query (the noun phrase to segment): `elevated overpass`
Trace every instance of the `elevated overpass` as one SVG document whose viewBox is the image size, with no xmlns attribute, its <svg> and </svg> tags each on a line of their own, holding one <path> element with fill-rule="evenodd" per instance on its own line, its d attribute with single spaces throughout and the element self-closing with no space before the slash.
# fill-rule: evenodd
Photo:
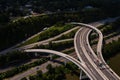
<svg viewBox="0 0 120 80">
<path fill-rule="evenodd" d="M 29 49 L 24 51 L 27 52 L 43 52 L 57 55 L 65 58 L 71 61 L 72 62 L 84 71 L 88 77 L 92 80 L 120 80 L 119 76 L 107 65 L 103 58 L 102 53 L 102 46 L 103 36 L 100 30 L 99 30 L 95 27 L 94 26 L 96 24 L 93 24 L 93 26 L 87 24 L 82 23 L 72 22 L 73 23 L 69 23 L 72 24 L 82 26 L 82 28 L 78 30 L 75 36 L 74 41 L 75 48 L 77 56 L 78 56 L 79 60 L 76 59 L 71 56 L 68 55 L 63 53 L 51 50 L 41 49 Z M 96 34 L 97 32 L 99 36 L 99 40 L 97 46 L 97 56 L 95 53 L 92 49 L 89 43 L 89 38 L 88 40 L 89 35 L 92 30 L 96 31 Z M 100 66 L 101 65 L 103 66 Z"/>
</svg>

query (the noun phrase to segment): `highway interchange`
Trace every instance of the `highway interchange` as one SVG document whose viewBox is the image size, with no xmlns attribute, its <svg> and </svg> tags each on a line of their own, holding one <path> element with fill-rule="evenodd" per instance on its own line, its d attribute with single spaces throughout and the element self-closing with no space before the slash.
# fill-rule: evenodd
<svg viewBox="0 0 120 80">
<path fill-rule="evenodd" d="M 94 22 L 96 23 L 91 23 L 89 26 L 88 24 L 73 22 L 69 24 L 73 24 L 80 27 L 81 27 L 76 33 L 74 39 L 74 45 L 77 56 L 79 60 L 76 59 L 71 56 L 68 55 L 57 51 L 42 49 L 30 49 L 28 48 L 32 48 L 32 47 L 34 44 L 32 44 L 18 48 L 16 49 L 19 50 L 24 50 L 26 52 L 42 52 L 54 54 L 65 58 L 72 62 L 85 72 L 88 77 L 92 80 L 120 80 L 119 76 L 113 71 L 112 70 L 106 63 L 103 58 L 102 53 L 102 46 L 103 36 L 101 32 L 101 31 L 94 27 L 99 26 L 105 23 L 106 22 L 112 22 L 116 19 L 105 19 L 107 20 L 100 21 Z M 91 31 L 93 31 L 94 30 L 99 36 L 99 40 L 97 46 L 97 54 L 94 52 L 90 45 L 89 40 L 89 36 Z M 38 43 L 34 43 L 36 44 L 34 45 L 39 44 L 42 44 L 48 41 L 50 41 L 57 38 L 58 37 L 62 35 L 61 33 L 61 35 L 54 37 L 56 38 L 51 38 L 45 41 L 40 42 Z M 9 51 L 12 49 L 8 50 L 10 49 L 6 50 L 2 53 L 6 53 L 4 52 Z M 79 27 L 74 28 L 76 29 Z M 72 30 L 71 28 L 70 32 Z M 18 76 L 21 77 L 23 76 Z"/>
<path fill-rule="evenodd" d="M 85 24 L 81 23 L 73 23 L 76 24 L 82 25 L 88 27 L 89 27 L 89 29 L 85 28 L 87 29 L 84 28 L 82 31 L 78 31 L 81 32 L 81 38 L 78 36 L 74 39 L 78 39 L 78 42 L 75 43 L 78 44 L 79 43 L 80 44 L 81 48 L 82 49 L 83 49 L 84 56 L 86 53 L 86 57 L 88 57 L 89 60 L 87 62 L 90 61 L 92 61 L 89 63 L 94 64 L 95 64 L 94 67 L 94 68 L 99 67 L 96 69 L 98 69 L 102 70 L 98 72 L 102 75 L 100 76 L 104 76 L 100 73 L 101 72 L 106 75 L 103 77 L 105 78 L 105 76 L 109 79 L 108 80 L 119 80 L 120 78 L 116 75 L 117 74 L 113 72 L 110 68 L 105 62 L 102 56 L 102 44 L 103 36 L 101 32 L 96 28 L 90 25 Z M 95 55 L 95 54 L 89 46 L 88 48 L 88 44 L 90 46 L 87 40 L 89 39 L 87 39 L 88 37 L 90 28 L 95 30 L 99 35 L 99 39 L 97 47 L 97 55 Z M 81 41 L 80 40 L 84 42 L 78 43 Z M 83 62 L 86 62 L 86 60 L 85 58 L 85 61 Z M 77 34 L 80 35 L 80 33 Z M 80 49 L 80 48 L 76 47 L 79 49 Z M 106 80 L 108 79 L 104 79 Z M 100 66 L 101 65 L 103 66 Z"/>
<path fill-rule="evenodd" d="M 50 50 L 36 49 L 30 49 L 24 51 L 26 52 L 45 52 L 55 54 L 63 57 L 71 61 L 77 65 L 80 69 L 82 69 L 91 80 L 120 80 L 119 76 L 113 71 L 110 68 L 105 62 L 102 55 L 102 44 L 103 36 L 101 32 L 96 28 L 93 26 L 87 24 L 72 22 L 74 23 L 70 23 L 72 24 L 81 26 L 85 26 L 81 28 L 77 31 L 77 32 L 74 39 L 74 42 L 76 53 L 80 61 L 79 61 L 71 56 L 58 52 Z M 97 47 L 97 56 L 90 46 L 88 38 L 90 33 L 93 29 L 94 30 L 98 33 L 99 37 L 99 39 Z"/>
</svg>

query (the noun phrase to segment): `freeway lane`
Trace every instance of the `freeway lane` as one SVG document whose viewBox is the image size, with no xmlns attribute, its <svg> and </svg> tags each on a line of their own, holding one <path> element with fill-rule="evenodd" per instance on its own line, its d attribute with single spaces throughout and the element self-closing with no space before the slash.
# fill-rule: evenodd
<svg viewBox="0 0 120 80">
<path fill-rule="evenodd" d="M 88 43 L 87 45 L 89 45 L 89 47 L 86 47 L 86 49 L 90 49 L 90 54 L 92 52 L 92 56 L 94 56 L 95 57 L 94 59 L 96 59 L 95 61 L 93 60 L 93 62 L 95 62 L 97 66 L 99 64 L 99 62 L 101 62 L 104 68 L 106 68 L 101 70 L 109 78 L 109 80 L 120 80 L 120 78 L 116 75 L 116 73 L 114 73 L 105 62 L 102 56 L 102 51 L 101 50 L 102 50 L 102 39 L 103 39 L 102 33 L 96 28 L 92 26 L 87 24 L 84 24 L 84 23 L 76 23 L 76 22 L 73 22 L 72 24 L 82 25 L 82 26 L 88 27 L 94 30 L 99 34 L 99 42 L 98 41 L 97 52 L 98 54 L 97 55 L 98 56 L 98 59 L 95 57 L 95 55 L 93 55 L 93 51 L 91 51 L 90 46 Z M 97 62 L 97 63 L 95 62 L 96 60 L 99 60 L 99 62 Z M 89 31 L 90 29 L 86 33 L 88 32 L 89 35 Z M 83 36 L 86 36 L 86 35 L 83 35 Z M 86 39 L 83 39 L 83 40 L 86 40 Z M 90 58 L 93 59 L 93 57 Z M 85 42 L 83 42 L 85 44 Z M 84 49 L 83 51 L 85 51 Z M 106 64 L 105 66 L 104 64 Z M 93 24 L 94 25 L 94 24 Z M 88 42 L 89 43 L 89 42 Z M 94 53 L 95 54 L 95 53 Z"/>
<path fill-rule="evenodd" d="M 108 80 L 106 76 L 105 78 L 105 76 L 102 72 L 101 73 L 99 69 L 96 69 L 96 66 L 91 62 L 90 57 L 89 59 L 87 55 L 86 57 L 86 52 L 85 54 L 83 48 L 82 50 L 83 46 L 82 44 L 84 43 L 81 41 L 85 40 L 83 38 L 84 35 L 83 35 L 85 31 L 84 30 L 86 29 L 83 28 L 81 29 L 76 33 L 75 37 L 75 41 L 74 42 L 77 55 L 82 63 L 85 63 L 88 68 L 88 70 L 89 68 L 92 73 L 97 79 L 98 80 L 98 79 L 101 80 Z"/>
<path fill-rule="evenodd" d="M 106 75 L 109 80 L 117 80 L 114 76 L 110 75 L 112 74 L 108 72 L 108 68 L 104 68 L 106 69 L 101 69 L 102 72 Z M 92 60 L 93 58 L 93 62 L 98 66 L 96 67 L 100 68 L 99 63 L 98 61 L 97 63 L 98 58 L 95 58 L 93 55 L 89 54 L 88 54 L 91 58 Z M 88 46 L 87 42 L 86 40 L 87 40 L 87 36 L 85 34 L 86 37 L 84 37 L 84 43 L 85 45 L 84 45 L 88 52 L 88 53 L 92 53 Z M 87 35 L 90 29 L 86 29 L 86 32 L 85 32 Z M 95 53 L 94 52 L 94 54 L 95 54 Z M 95 63 L 95 61 L 96 61 L 96 62 Z M 87 45 L 86 45 L 86 44 L 87 44 Z"/>
</svg>

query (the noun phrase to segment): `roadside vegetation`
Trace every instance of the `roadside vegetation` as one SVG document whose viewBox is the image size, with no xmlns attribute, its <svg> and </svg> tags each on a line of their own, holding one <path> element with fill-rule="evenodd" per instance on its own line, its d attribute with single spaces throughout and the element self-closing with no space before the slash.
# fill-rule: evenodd
<svg viewBox="0 0 120 80">
<path fill-rule="evenodd" d="M 115 56 L 110 58 L 107 62 L 110 67 L 120 76 L 120 63 L 119 65 L 120 61 L 119 63 L 120 59 L 120 52 L 115 54 L 118 54 L 116 55 Z"/>
<path fill-rule="evenodd" d="M 111 23 L 110 23 L 102 28 L 101 30 L 104 35 L 105 35 L 115 32 L 117 33 L 120 32 L 120 26 L 119 28 L 120 22 L 120 18 L 115 21 Z"/>
<path fill-rule="evenodd" d="M 75 34 L 78 30 L 79 28 L 75 30 L 74 30 L 67 34 L 63 35 L 60 37 L 55 40 L 58 40 L 67 39 L 74 38 Z"/>
<path fill-rule="evenodd" d="M 22 61 L 20 62 L 30 59 L 35 58 L 34 53 L 33 55 L 29 53 L 25 53 L 20 51 L 14 51 L 5 55 L 0 55 L 0 66 L 9 65 L 10 64 L 14 64 L 15 62 Z M 49 42 L 49 44 L 48 45 L 44 45 L 36 46 L 33 48 L 37 48 L 40 49 L 38 48 L 43 49 L 52 49 L 57 51 L 61 51 L 66 49 L 69 48 L 73 47 L 73 41 L 64 41 L 66 42 L 55 43 Z"/>
<path fill-rule="evenodd" d="M 74 46 L 73 41 L 66 41 L 64 42 L 55 43 L 49 42 L 49 44 L 47 45 L 43 45 L 33 47 L 36 49 L 38 48 L 39 49 L 49 49 L 59 51 L 69 48 L 73 47 Z"/>
<path fill-rule="evenodd" d="M 15 62 L 23 61 L 29 59 L 31 59 L 33 57 L 28 54 L 23 52 L 18 51 L 14 51 L 14 52 L 9 53 L 5 55 L 0 55 L 0 65 L 1 67 L 5 65 L 14 64 L 15 64 Z"/>
<path fill-rule="evenodd" d="M 49 72 L 44 73 L 43 74 L 41 70 L 37 71 L 37 73 L 38 74 L 34 75 L 29 76 L 29 79 L 32 80 L 54 80 L 52 79 L 57 80 L 70 80 L 74 79 L 75 80 L 79 80 L 79 73 L 80 75 L 78 67 L 72 63 L 70 62 L 65 65 L 63 65 L 56 67 L 52 67 L 51 63 L 50 65 L 49 63 L 47 67 L 46 67 L 48 71 Z M 20 80 L 27 79 L 25 77 L 22 79 Z"/>
<path fill-rule="evenodd" d="M 40 41 L 53 37 L 66 31 L 72 28 L 74 28 L 74 26 L 72 25 L 68 25 L 70 24 L 64 25 L 61 24 L 57 25 L 57 24 L 53 26 L 42 32 L 36 36 L 22 44 L 19 46 L 23 46 L 26 45 Z"/>
<path fill-rule="evenodd" d="M 29 69 L 30 68 L 34 67 L 38 65 L 40 65 L 44 63 L 50 59 L 48 58 L 43 58 L 39 59 L 39 60 L 32 63 L 31 63 L 17 67 L 14 68 L 5 72 L 1 73 L 0 74 L 0 80 L 4 80 L 3 79 L 11 77 L 17 74 L 25 71 Z"/>
<path fill-rule="evenodd" d="M 15 64 L 16 61 L 16 64 L 19 60 L 21 62 L 27 60 L 35 58 L 40 58 L 40 59 L 32 63 L 27 64 L 19 66 L 20 67 L 16 67 L 12 69 L 5 72 L 0 73 L 0 79 L 8 78 L 13 76 L 17 74 L 25 71 L 33 67 L 37 66 L 46 62 L 51 59 L 49 58 L 48 54 L 46 55 L 41 53 L 39 56 L 39 53 L 37 57 L 36 55 L 31 53 L 32 54 L 28 53 L 25 53 L 17 51 L 14 52 L 10 53 L 6 55 L 1 55 L 0 58 L 0 62 L 1 66 L 12 64 Z M 42 47 L 40 48 L 48 49 L 52 49 L 61 51 L 67 48 L 71 48 L 73 46 L 73 42 L 71 41 L 66 42 L 68 41 L 64 42 L 58 43 L 50 43 L 47 45 L 43 47 L 39 46 L 41 47 L 36 46 L 39 48 Z M 68 53 L 72 53 L 74 50 L 75 49 L 71 49 L 67 51 L 63 51 L 68 54 Z M 52 55 L 53 59 L 55 59 L 59 57 L 60 56 L 53 55 L 53 57 Z M 45 57 L 40 57 L 42 56 L 47 56 Z"/>
<path fill-rule="evenodd" d="M 113 41 L 109 43 L 104 45 L 103 50 L 103 56 L 105 60 L 107 60 L 116 55 L 118 55 L 116 54 L 120 52 L 120 38 L 116 41 L 113 40 Z"/>
<path fill-rule="evenodd" d="M 109 23 L 107 23 L 103 25 L 98 27 L 98 29 L 100 29 L 103 34 L 104 38 L 104 40 L 106 40 L 112 37 L 116 36 L 120 34 L 120 26 L 119 28 L 120 23 L 120 19 L 119 17 L 116 21 Z M 92 31 L 91 34 L 89 38 L 91 42 L 91 44 L 96 44 L 98 42 L 94 40 L 97 39 L 98 37 L 98 35 L 96 34 L 92 34 Z"/>
</svg>

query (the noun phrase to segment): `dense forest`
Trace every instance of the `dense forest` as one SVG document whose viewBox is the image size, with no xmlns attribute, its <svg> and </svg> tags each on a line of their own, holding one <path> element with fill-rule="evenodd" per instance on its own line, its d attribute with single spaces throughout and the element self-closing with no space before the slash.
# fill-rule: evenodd
<svg viewBox="0 0 120 80">
<path fill-rule="evenodd" d="M 0 0 L 0 45 L 0 50 L 2 50 L 16 44 L 17 43 L 40 31 L 45 27 L 49 27 L 57 23 L 62 22 L 62 23 L 74 21 L 83 22 L 90 22 L 102 19 L 108 17 L 115 16 L 119 16 L 120 12 L 120 0 Z M 30 15 L 29 12 L 31 12 L 32 11 L 38 13 L 46 13 L 51 12 L 51 13 L 55 12 L 55 14 L 52 14 L 43 16 L 24 18 L 26 19 L 22 18 L 16 21 L 12 21 L 13 18 L 15 17 L 26 16 Z"/>
<path fill-rule="evenodd" d="M 0 18 L 2 22 L 5 21 L 7 22 L 9 20 L 7 19 L 8 17 L 19 16 L 24 16 L 28 15 L 31 11 L 39 13 L 43 13 L 47 11 L 57 12 L 58 11 L 82 11 L 85 7 L 89 7 L 89 8 L 91 7 L 96 8 L 102 10 L 102 12 L 106 13 L 106 15 L 111 16 L 119 15 L 120 13 L 120 0 L 0 0 Z M 6 17 L 6 18 L 5 20 L 4 17 Z"/>
<path fill-rule="evenodd" d="M 58 24 L 62 24 L 74 21 L 83 22 L 89 22 L 100 19 L 104 18 L 106 16 L 103 16 L 104 14 L 98 10 L 95 10 L 91 11 L 85 11 L 81 13 L 83 14 L 78 13 L 80 12 L 74 13 L 63 13 L 53 14 L 40 16 L 34 17 L 25 18 L 27 19 L 22 18 L 17 21 L 13 22 L 9 22 L 5 27 L 0 28 L 0 45 L 1 43 L 0 47 L 0 50 L 4 49 L 13 45 L 14 45 L 19 42 L 26 39 L 27 38 L 40 31 L 44 29 L 42 28 L 53 26 L 51 25 Z M 96 12 L 98 13 L 95 13 Z"/>
</svg>

